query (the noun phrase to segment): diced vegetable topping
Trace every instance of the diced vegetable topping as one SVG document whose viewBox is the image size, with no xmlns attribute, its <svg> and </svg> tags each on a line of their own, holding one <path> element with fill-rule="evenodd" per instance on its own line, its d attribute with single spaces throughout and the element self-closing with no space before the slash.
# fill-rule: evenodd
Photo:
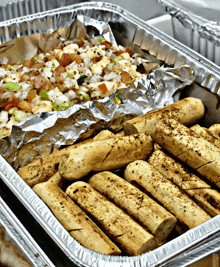
<svg viewBox="0 0 220 267">
<path fill-rule="evenodd" d="M 68 78 L 72 78 L 73 77 L 73 73 L 68 72 L 67 75 Z"/>
<path fill-rule="evenodd" d="M 17 84 L 13 82 L 10 82 L 6 83 L 4 87 L 9 90 L 15 92 L 17 92 L 20 88 L 21 87 Z"/>
<path fill-rule="evenodd" d="M 82 98 L 86 100 L 90 100 L 90 96 L 85 92 L 81 90 L 78 90 L 77 93 L 77 95 L 81 96 Z"/>
<path fill-rule="evenodd" d="M 117 57 L 113 59 L 112 58 L 112 63 L 116 63 L 116 62 L 124 59 L 120 56 Z"/>
<path fill-rule="evenodd" d="M 29 115 L 25 112 L 20 110 L 14 110 L 14 118 L 15 120 L 20 122 L 23 118 L 28 116 Z"/>
<path fill-rule="evenodd" d="M 121 103 L 121 99 L 119 94 L 119 90 L 116 90 L 115 99 L 115 101 L 114 101 L 116 105 L 122 104 Z"/>
<path fill-rule="evenodd" d="M 61 104 L 57 104 L 54 102 L 51 103 L 52 107 L 55 111 L 62 111 L 68 109 L 71 105 L 71 103 L 67 101 L 65 103 Z"/>
<path fill-rule="evenodd" d="M 109 90 L 108 89 L 105 83 L 101 83 L 103 84 L 98 85 L 99 89 L 104 93 L 105 93 Z"/>
<path fill-rule="evenodd" d="M 0 65 L 0 112 L 4 111 L 7 116 L 6 120 L 0 124 L 0 135 L 9 133 L 11 126 L 22 119 L 22 117 L 45 112 L 65 110 L 72 105 L 87 101 L 99 99 L 109 94 L 116 89 L 131 85 L 138 79 L 147 74 L 138 71 L 138 66 L 144 62 L 137 54 L 133 54 L 131 48 L 113 44 L 104 38 L 98 38 L 91 40 L 79 37 L 75 43 L 69 40 L 61 43 L 55 50 L 45 53 L 41 53 L 23 62 L 19 61 L 15 64 L 9 65 L 4 64 Z M 115 100 L 116 104 L 120 103 L 119 94 L 116 94 Z"/>
<path fill-rule="evenodd" d="M 40 90 L 39 94 L 42 100 L 49 100 L 49 96 L 48 95 L 47 90 L 43 89 L 41 90 Z"/>
<path fill-rule="evenodd" d="M 98 38 L 97 41 L 101 43 L 105 41 L 105 38 Z"/>
<path fill-rule="evenodd" d="M 7 70 L 12 70 L 16 71 L 16 68 L 14 66 L 10 65 L 8 65 L 6 69 Z"/>
</svg>

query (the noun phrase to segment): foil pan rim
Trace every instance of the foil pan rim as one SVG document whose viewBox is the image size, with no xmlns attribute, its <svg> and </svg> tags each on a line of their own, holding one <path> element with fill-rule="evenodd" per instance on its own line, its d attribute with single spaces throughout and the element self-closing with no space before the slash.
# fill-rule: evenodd
<svg viewBox="0 0 220 267">
<path fill-rule="evenodd" d="M 184 26 L 185 27 L 190 29 L 196 30 L 201 37 L 205 37 L 219 45 L 220 43 L 220 22 L 210 21 L 200 16 L 195 14 L 189 10 L 177 3 L 173 3 L 172 1 L 168 0 L 155 0 L 159 3 L 166 7 L 168 13 L 173 17 L 180 21 Z"/>
<path fill-rule="evenodd" d="M 7 205 L 4 200 L 0 197 L 0 223 L 5 229 L 7 234 L 15 243 L 35 266 L 54 266 L 47 256 L 46 255 L 37 244 L 17 218 Z M 36 255 L 40 255 L 38 257 L 34 256 Z"/>
</svg>

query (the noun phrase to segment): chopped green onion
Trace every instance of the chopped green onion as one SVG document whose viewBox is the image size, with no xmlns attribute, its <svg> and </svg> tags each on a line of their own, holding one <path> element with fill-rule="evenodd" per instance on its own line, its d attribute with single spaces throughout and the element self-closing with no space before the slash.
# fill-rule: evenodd
<svg viewBox="0 0 220 267">
<path fill-rule="evenodd" d="M 77 80 L 78 85 L 81 86 L 84 82 L 87 77 L 87 75 L 81 75 Z"/>
<path fill-rule="evenodd" d="M 0 139 L 4 137 L 4 135 L 2 135 L 1 134 Z"/>
<path fill-rule="evenodd" d="M 21 121 L 23 118 L 28 116 L 29 115 L 25 112 L 20 110 L 14 110 L 14 117 L 15 115 L 14 119 L 17 121 Z"/>
<path fill-rule="evenodd" d="M 113 61 L 110 62 L 115 63 L 118 61 L 123 60 L 124 59 L 120 56 L 117 57 L 111 60 Z"/>
<path fill-rule="evenodd" d="M 16 68 L 14 66 L 10 65 L 8 65 L 6 69 L 7 70 L 12 70 L 16 71 Z"/>
<path fill-rule="evenodd" d="M 56 111 L 62 111 L 68 109 L 71 105 L 72 104 L 68 101 L 66 101 L 66 102 L 62 104 L 58 104 L 54 102 L 51 103 L 52 108 Z"/>
<path fill-rule="evenodd" d="M 54 102 L 51 102 L 51 105 L 54 110 L 57 111 L 57 109 L 59 105 Z"/>
<path fill-rule="evenodd" d="M 6 83 L 4 87 L 9 90 L 12 91 L 17 92 L 20 88 L 21 87 L 17 84 L 12 82 L 7 82 L 9 83 Z"/>
<path fill-rule="evenodd" d="M 49 100 L 49 96 L 48 95 L 47 90 L 43 89 L 39 92 L 39 94 L 42 100 Z"/>
<path fill-rule="evenodd" d="M 21 61 L 19 61 L 15 64 L 18 65 L 22 64 L 21 63 Z"/>
<path fill-rule="evenodd" d="M 105 38 L 98 38 L 97 41 L 101 43 L 105 41 Z"/>
<path fill-rule="evenodd" d="M 38 57 L 34 57 L 34 60 L 37 61 L 38 59 Z"/>
<path fill-rule="evenodd" d="M 68 109 L 71 105 L 72 104 L 68 101 L 67 100 L 64 104 L 60 104 L 58 110 L 64 110 Z"/>
<path fill-rule="evenodd" d="M 73 77 L 73 73 L 68 72 L 67 75 L 68 78 L 72 78 Z"/>
<path fill-rule="evenodd" d="M 89 100 L 90 100 L 90 96 L 85 92 L 81 90 L 78 90 L 77 93 L 78 96 L 82 96 L 84 99 Z"/>
</svg>

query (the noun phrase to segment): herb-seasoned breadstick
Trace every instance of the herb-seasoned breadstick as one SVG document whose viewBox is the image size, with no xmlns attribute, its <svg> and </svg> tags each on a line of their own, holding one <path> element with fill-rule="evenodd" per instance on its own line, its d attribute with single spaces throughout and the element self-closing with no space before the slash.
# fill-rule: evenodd
<svg viewBox="0 0 220 267">
<path fill-rule="evenodd" d="M 129 216 L 114 204 L 108 200 L 94 189 L 88 184 L 84 182 L 79 181 L 75 182 L 67 188 L 66 192 L 86 213 L 90 215 L 105 233 L 122 249 L 127 253 L 132 256 L 139 255 L 145 252 L 155 249 L 157 246 L 157 242 L 155 237 L 149 233 Z"/>
<path fill-rule="evenodd" d="M 208 129 L 204 127 L 201 127 L 201 126 L 197 124 L 189 128 L 205 139 L 216 146 L 216 147 L 220 148 L 220 140 Z"/>
<path fill-rule="evenodd" d="M 220 214 L 220 193 L 216 190 L 212 189 L 211 186 L 197 176 L 191 171 L 180 163 L 166 154 L 166 153 L 161 150 L 156 150 L 150 157 L 148 162 L 162 174 L 167 178 L 177 185 L 178 187 L 195 200 L 195 202 L 205 210 L 209 215 L 214 216 Z"/>
<path fill-rule="evenodd" d="M 220 124 L 215 124 L 211 126 L 210 126 L 209 130 L 216 138 L 220 139 Z"/>
<path fill-rule="evenodd" d="M 171 118 L 176 120 L 185 125 L 192 125 L 199 120 L 204 116 L 205 110 L 204 106 L 201 100 L 193 97 L 188 97 L 165 107 L 150 112 L 141 116 L 135 118 L 126 122 L 124 128 L 125 135 L 140 133 L 147 133 L 151 135 L 154 133 L 155 127 L 158 122 L 162 119 L 167 118 L 167 119 Z"/>
<path fill-rule="evenodd" d="M 170 119 L 171 120 L 166 119 L 159 121 L 155 129 L 155 133 L 152 138 L 162 147 L 171 153 L 171 154 L 187 164 L 209 180 L 217 186 L 220 187 L 220 149 L 190 129 L 174 120 Z"/>
<path fill-rule="evenodd" d="M 58 186 L 52 183 L 48 182 L 44 182 L 34 186 L 33 189 L 49 207 L 56 217 L 68 232 L 80 243 L 85 247 L 100 253 L 110 255 L 120 255 L 121 253 L 120 249 L 108 238 L 90 218 L 70 199 L 66 193 L 61 190 Z"/>
<path fill-rule="evenodd" d="M 185 225 L 190 229 L 194 227 L 199 225 L 205 221 L 211 218 L 206 212 L 193 201 L 174 184 L 170 180 L 166 178 L 152 166 L 148 163 L 142 160 L 138 160 L 129 164 L 126 168 L 124 174 L 125 179 L 130 182 L 135 182 L 142 187 L 148 192 L 156 199 L 168 210 L 175 215 L 178 220 Z"/>
<path fill-rule="evenodd" d="M 95 141 L 67 151 L 62 157 L 59 166 L 59 171 L 62 177 L 66 179 L 72 180 L 76 180 L 86 175 L 91 171 L 97 171 L 110 170 L 125 167 L 128 163 L 138 159 L 146 159 L 146 157 L 152 153 L 153 149 L 153 141 L 151 137 L 147 134 L 136 134 L 138 135 L 124 136 L 119 136 L 105 140 Z"/>
<path fill-rule="evenodd" d="M 176 222 L 176 218 L 164 208 L 148 196 L 128 182 L 122 178 L 110 172 L 106 171 L 105 172 L 101 172 L 94 175 L 89 179 L 89 184 L 95 189 L 99 192 L 104 195 L 118 206 L 148 229 L 158 240 L 160 242 L 164 241 L 171 232 L 175 226 Z"/>
<path fill-rule="evenodd" d="M 93 138 L 91 138 L 63 149 L 54 153 L 48 155 L 40 159 L 38 159 L 21 168 L 18 172 L 18 173 L 25 181 L 29 185 L 32 187 L 36 184 L 47 181 L 50 178 L 54 175 L 55 175 L 58 170 L 58 166 L 61 158 L 63 154 L 67 153 L 67 151 L 73 148 L 75 148 L 82 145 L 83 144 L 93 142 L 93 140 L 102 140 L 108 138 L 114 137 L 114 135 L 111 131 L 103 130 L 97 135 Z"/>
</svg>

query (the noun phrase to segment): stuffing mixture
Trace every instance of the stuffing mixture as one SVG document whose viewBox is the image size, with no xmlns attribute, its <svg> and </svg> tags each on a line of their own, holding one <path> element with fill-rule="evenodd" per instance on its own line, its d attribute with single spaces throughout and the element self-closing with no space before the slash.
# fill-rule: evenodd
<svg viewBox="0 0 220 267">
<path fill-rule="evenodd" d="M 109 95 L 112 91 L 132 85 L 134 81 L 149 73 L 149 64 L 136 53 L 133 53 L 130 47 L 124 47 L 110 43 L 103 38 L 97 38 L 90 40 L 79 39 L 76 41 L 65 41 L 56 49 L 48 53 L 42 53 L 26 61 L 22 65 L 20 61 L 13 65 L 5 64 L 0 64 L 0 137 L 8 135 L 12 125 L 21 121 L 24 117 L 44 112 L 65 110 L 73 105 L 87 101 L 103 98 Z M 151 68 L 156 67 L 157 64 L 151 62 Z M 120 99 L 116 93 L 116 100 L 120 103 Z"/>
</svg>

